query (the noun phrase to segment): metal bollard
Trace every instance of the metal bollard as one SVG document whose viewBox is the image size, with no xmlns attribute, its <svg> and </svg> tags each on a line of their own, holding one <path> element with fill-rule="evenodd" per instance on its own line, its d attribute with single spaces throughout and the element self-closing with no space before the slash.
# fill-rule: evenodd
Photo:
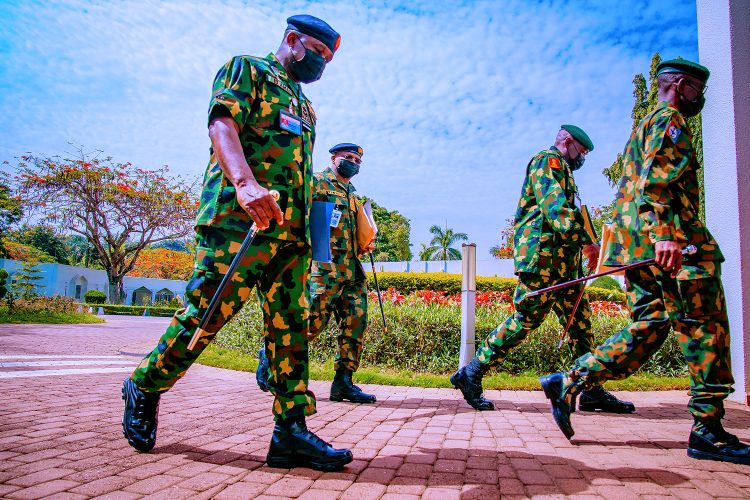
<svg viewBox="0 0 750 500">
<path fill-rule="evenodd" d="M 468 364 L 475 355 L 475 309 L 476 287 L 476 245 L 472 243 L 462 245 L 462 277 L 461 300 L 461 339 L 459 361 L 459 368 Z"/>
</svg>

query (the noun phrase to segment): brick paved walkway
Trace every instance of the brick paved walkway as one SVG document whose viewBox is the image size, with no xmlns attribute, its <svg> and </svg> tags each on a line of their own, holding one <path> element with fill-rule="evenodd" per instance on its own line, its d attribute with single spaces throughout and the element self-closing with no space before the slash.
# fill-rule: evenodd
<svg viewBox="0 0 750 500">
<path fill-rule="evenodd" d="M 269 396 L 259 391 L 249 374 L 195 365 L 181 382 L 162 399 L 158 445 L 151 454 L 136 454 L 120 435 L 120 383 L 143 352 L 152 347 L 168 320 L 153 318 L 112 318 L 104 325 L 58 326 L 26 326 L 0 325 L 0 496 L 10 498 L 88 498 L 103 495 L 109 498 L 247 498 L 251 497 L 350 498 L 480 498 L 544 496 L 548 497 L 665 498 L 750 497 L 750 467 L 692 460 L 684 454 L 690 423 L 683 392 L 621 393 L 639 406 L 638 414 L 629 416 L 575 415 L 576 440 L 571 445 L 555 427 L 542 392 L 488 391 L 499 411 L 478 413 L 467 406 L 456 390 L 363 386 L 378 396 L 378 404 L 363 406 L 328 401 L 328 382 L 311 382 L 319 399 L 319 413 L 308 420 L 311 428 L 336 446 L 352 446 L 356 460 L 341 472 L 326 474 L 304 469 L 269 469 L 263 463 L 272 428 Z M 726 424 L 746 441 L 750 441 L 750 409 L 730 402 Z M 41 370 L 55 370 L 56 375 L 39 376 Z"/>
</svg>

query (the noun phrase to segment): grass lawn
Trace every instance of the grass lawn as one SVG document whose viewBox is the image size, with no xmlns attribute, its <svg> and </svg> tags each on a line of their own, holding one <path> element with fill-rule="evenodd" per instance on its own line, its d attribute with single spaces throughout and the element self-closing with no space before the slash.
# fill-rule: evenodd
<svg viewBox="0 0 750 500">
<path fill-rule="evenodd" d="M 355 382 L 385 385 L 426 387 L 433 388 L 453 388 L 448 379 L 450 374 L 419 373 L 374 367 L 361 367 L 355 375 Z M 611 390 L 649 391 L 660 390 L 686 390 L 690 387 L 688 377 L 662 377 L 646 374 L 637 374 L 625 380 L 607 382 L 606 387 Z M 245 354 L 237 351 L 215 346 L 210 344 L 197 360 L 200 364 L 236 370 L 251 372 L 257 369 L 257 356 Z M 526 373 L 517 375 L 510 375 L 506 373 L 496 373 L 483 379 L 483 387 L 487 389 L 510 390 L 540 390 L 538 378 L 539 374 Z M 316 380 L 333 380 L 334 372 L 332 361 L 325 364 L 313 363 L 310 367 L 310 378 Z"/>
<path fill-rule="evenodd" d="M 7 307 L 0 307 L 0 324 L 8 323 L 13 324 L 70 324 L 93 323 L 103 323 L 105 320 L 89 313 L 81 313 L 77 312 L 71 313 L 56 313 L 32 311 L 19 311 L 9 316 Z"/>
</svg>

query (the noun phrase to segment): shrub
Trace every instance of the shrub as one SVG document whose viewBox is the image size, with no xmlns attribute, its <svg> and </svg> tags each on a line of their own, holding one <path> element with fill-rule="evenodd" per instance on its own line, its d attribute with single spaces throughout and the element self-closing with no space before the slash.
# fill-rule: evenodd
<svg viewBox="0 0 750 500">
<path fill-rule="evenodd" d="M 377 274 L 379 286 L 382 291 L 392 287 L 405 295 L 415 291 L 422 290 L 444 291 L 450 294 L 461 293 L 461 274 L 430 273 L 382 272 Z M 512 296 L 518 281 L 514 278 L 494 277 L 476 277 L 477 291 L 509 292 Z M 586 288 L 590 301 L 600 301 L 605 300 L 625 304 L 626 300 L 625 294 L 620 289 L 616 290 L 604 289 L 590 286 Z M 371 273 L 368 273 L 368 288 L 374 291 L 375 284 Z"/>
<path fill-rule="evenodd" d="M 400 305 L 384 302 L 388 330 L 384 332 L 377 301 L 369 300 L 369 326 L 365 337 L 362 364 L 416 372 L 450 373 L 457 368 L 460 343 L 460 306 L 406 301 Z M 514 374 L 529 372 L 540 374 L 558 371 L 569 366 L 573 360 L 568 348 L 557 349 L 562 327 L 557 321 L 554 314 L 550 314 L 540 328 L 528 336 L 525 341 L 510 352 L 498 369 Z M 262 320 L 259 303 L 253 298 L 217 335 L 216 344 L 255 356 L 262 343 Z M 669 376 L 686 374 L 685 362 L 675 338 L 672 334 L 662 347 L 642 368 L 646 373 Z M 476 311 L 476 346 L 480 345 L 487 335 L 509 315 L 507 307 L 478 307 Z M 626 325 L 629 321 L 623 314 L 610 315 L 595 312 L 592 317 L 594 345 L 598 345 L 613 333 Z M 310 359 L 322 362 L 332 359 L 337 348 L 337 327 L 332 321 L 318 339 L 310 344 Z"/>
<path fill-rule="evenodd" d="M 622 288 L 617 280 L 616 280 L 610 276 L 601 276 L 596 278 L 590 282 L 590 287 L 596 287 L 610 290 L 614 290 L 622 292 Z"/>
<path fill-rule="evenodd" d="M 95 290 L 88 290 L 84 295 L 84 302 L 88 304 L 104 304 L 107 298 L 105 293 L 101 291 Z"/>
<path fill-rule="evenodd" d="M 70 297 L 56 295 L 51 297 L 39 295 L 31 297 L 27 299 L 18 299 L 14 301 L 14 306 L 13 313 L 28 312 L 26 313 L 37 312 L 62 313 L 66 314 L 77 313 L 79 305 Z"/>
<path fill-rule="evenodd" d="M 105 314 L 136 315 L 143 315 L 145 310 L 148 309 L 151 316 L 173 316 L 177 308 L 169 307 L 140 306 L 124 305 L 118 305 L 106 304 L 101 306 Z"/>
</svg>

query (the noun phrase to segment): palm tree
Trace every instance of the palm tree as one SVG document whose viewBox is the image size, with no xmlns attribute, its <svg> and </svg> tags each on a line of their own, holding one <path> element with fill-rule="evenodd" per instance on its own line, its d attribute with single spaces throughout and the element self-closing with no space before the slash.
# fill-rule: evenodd
<svg viewBox="0 0 750 500">
<path fill-rule="evenodd" d="M 418 253 L 420 261 L 429 261 L 437 249 L 437 247 L 429 246 L 425 243 L 421 243 L 421 248 Z"/>
<path fill-rule="evenodd" d="M 467 241 L 469 236 L 465 233 L 457 233 L 448 228 L 446 223 L 445 230 L 436 225 L 432 226 L 429 231 L 434 235 L 429 245 L 435 249 L 431 256 L 433 260 L 461 260 L 461 255 L 460 251 L 451 247 L 459 241 Z"/>
</svg>

